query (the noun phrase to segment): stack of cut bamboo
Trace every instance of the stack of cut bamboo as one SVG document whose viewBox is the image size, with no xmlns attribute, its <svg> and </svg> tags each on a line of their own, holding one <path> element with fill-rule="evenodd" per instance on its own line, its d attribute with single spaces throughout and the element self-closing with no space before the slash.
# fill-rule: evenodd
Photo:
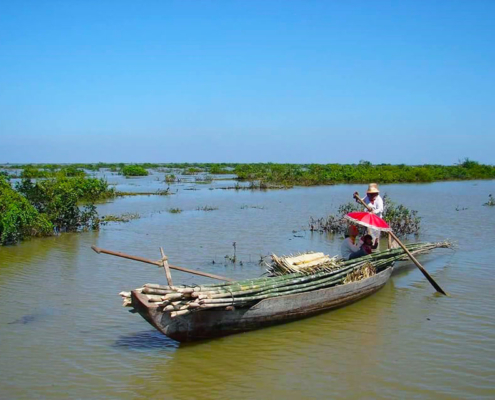
<svg viewBox="0 0 495 400">
<path fill-rule="evenodd" d="M 311 291 L 364 279 L 387 268 L 397 261 L 408 257 L 402 249 L 391 249 L 386 251 L 374 253 L 357 259 L 346 261 L 340 260 L 326 256 L 322 253 L 308 253 L 295 256 L 283 257 L 272 256 L 272 262 L 268 269 L 270 276 L 224 283 L 193 286 L 167 286 L 155 284 L 146 284 L 137 290 L 146 296 L 149 302 L 155 303 L 166 312 L 170 312 L 171 318 L 197 311 L 213 309 L 233 309 L 233 307 L 249 307 L 264 299 L 280 296 Z M 424 253 L 436 248 L 445 248 L 450 247 L 450 242 L 426 243 L 411 244 L 407 246 L 408 250 L 414 254 Z M 132 306 L 129 292 L 119 293 L 124 299 L 124 306 Z"/>
</svg>

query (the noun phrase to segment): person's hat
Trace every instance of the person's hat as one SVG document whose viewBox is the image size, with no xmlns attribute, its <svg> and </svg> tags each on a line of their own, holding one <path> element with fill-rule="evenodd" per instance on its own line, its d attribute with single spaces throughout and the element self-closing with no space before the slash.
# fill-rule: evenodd
<svg viewBox="0 0 495 400">
<path fill-rule="evenodd" d="M 354 225 L 350 225 L 348 228 L 348 235 L 351 236 L 357 236 L 359 233 L 358 228 Z"/>
<path fill-rule="evenodd" d="M 379 189 L 377 184 L 375 183 L 370 183 L 367 192 L 368 194 L 379 193 Z"/>
</svg>

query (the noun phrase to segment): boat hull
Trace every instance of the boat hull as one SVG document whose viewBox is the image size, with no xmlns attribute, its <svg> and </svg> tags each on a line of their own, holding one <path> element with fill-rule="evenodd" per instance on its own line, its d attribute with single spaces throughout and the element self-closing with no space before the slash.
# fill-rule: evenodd
<svg viewBox="0 0 495 400">
<path fill-rule="evenodd" d="M 169 312 L 163 312 L 155 303 L 149 303 L 147 297 L 136 291 L 131 292 L 132 305 L 139 314 L 159 331 L 171 338 L 180 342 L 186 342 L 214 338 L 261 328 L 272 325 L 293 321 L 311 316 L 350 304 L 374 293 L 383 287 L 389 279 L 392 272 L 392 267 L 387 269 L 369 278 L 343 285 L 302 293 L 276 297 L 263 300 L 248 308 L 236 308 L 232 310 L 219 309 L 203 310 L 182 316 L 171 318 Z"/>
</svg>

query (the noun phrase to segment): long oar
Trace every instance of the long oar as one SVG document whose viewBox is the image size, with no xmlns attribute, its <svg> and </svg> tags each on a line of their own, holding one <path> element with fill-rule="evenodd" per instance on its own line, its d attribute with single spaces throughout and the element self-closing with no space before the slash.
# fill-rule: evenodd
<svg viewBox="0 0 495 400">
<path fill-rule="evenodd" d="M 430 283 L 436 290 L 438 292 L 447 295 L 447 294 L 435 281 L 425 269 L 413 255 L 409 251 L 401 241 L 397 237 L 392 231 L 388 232 L 391 236 L 399 245 L 405 252 L 413 262 L 420 270 Z M 373 209 L 367 205 L 359 196 L 355 195 L 353 197 L 370 211 Z"/>
<path fill-rule="evenodd" d="M 158 266 L 163 268 L 163 261 L 155 261 L 141 257 L 129 255 L 121 252 L 116 252 L 99 248 L 95 246 L 90 247 L 98 254 L 102 253 L 133 260 L 142 262 Z M 225 281 L 233 281 L 233 279 L 228 278 L 204 272 L 197 271 L 181 267 L 168 264 L 169 269 L 174 269 L 180 271 L 193 274 L 210 278 Z"/>
</svg>

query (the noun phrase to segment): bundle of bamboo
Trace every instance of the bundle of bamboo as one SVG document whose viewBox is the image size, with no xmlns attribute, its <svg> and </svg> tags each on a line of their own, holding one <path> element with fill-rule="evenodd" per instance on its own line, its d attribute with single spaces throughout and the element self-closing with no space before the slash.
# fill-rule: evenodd
<svg viewBox="0 0 495 400">
<path fill-rule="evenodd" d="M 347 261 L 339 260 L 325 256 L 321 253 L 311 253 L 294 257 L 281 257 L 273 256 L 273 261 L 268 270 L 271 275 L 252 279 L 215 284 L 193 286 L 146 284 L 137 290 L 146 295 L 149 302 L 155 303 L 166 312 L 170 312 L 172 318 L 192 312 L 215 308 L 232 309 L 232 307 L 249 307 L 264 299 L 279 296 L 311 291 L 364 279 L 389 267 L 395 262 L 407 258 L 406 253 L 401 249 L 391 249 L 386 251 L 376 253 L 356 259 Z M 447 248 L 451 246 L 447 241 L 440 243 L 423 243 L 411 244 L 407 246 L 408 250 L 414 254 L 424 253 L 436 248 Z M 119 293 L 124 299 L 124 306 L 132 306 L 130 298 L 130 292 Z M 295 266 L 309 264 L 308 270 L 301 268 L 294 273 Z M 320 263 L 314 262 L 320 259 Z"/>
</svg>

